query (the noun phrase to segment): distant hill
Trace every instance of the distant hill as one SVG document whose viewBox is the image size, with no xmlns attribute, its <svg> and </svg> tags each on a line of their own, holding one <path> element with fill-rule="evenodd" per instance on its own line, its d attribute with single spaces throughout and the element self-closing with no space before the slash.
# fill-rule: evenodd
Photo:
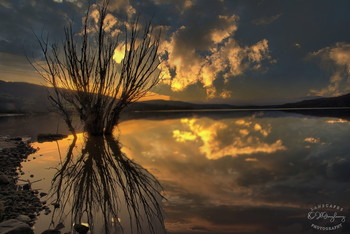
<svg viewBox="0 0 350 234">
<path fill-rule="evenodd" d="M 150 111 L 171 110 L 191 110 L 210 109 L 228 109 L 237 108 L 237 106 L 230 105 L 226 104 L 197 104 L 179 101 L 161 100 L 153 100 L 149 101 L 139 102 L 133 104 L 129 109 L 131 110 L 144 111 Z"/>
<path fill-rule="evenodd" d="M 6 82 L 0 80 L 0 113 L 27 113 L 48 112 L 52 110 L 53 108 L 48 98 L 48 93 L 50 88 L 39 85 L 21 82 Z M 183 110 L 206 109 L 215 109 L 236 108 L 234 106 L 223 104 L 194 104 L 186 102 L 177 101 L 155 100 L 150 100 L 152 101 L 139 102 L 132 104 L 128 109 L 129 111 L 166 110 Z"/>
<path fill-rule="evenodd" d="M 48 88 L 43 86 L 28 83 L 20 82 L 6 82 L 0 80 L 0 112 L 13 113 L 41 112 L 47 112 L 51 107 L 50 103 L 47 97 Z"/>
<path fill-rule="evenodd" d="M 276 106 L 276 107 L 287 108 L 311 108 L 330 107 L 350 107 L 350 94 L 346 94 L 344 95 L 335 97 L 321 98 L 306 100 L 294 103 L 289 103 L 281 105 Z"/>
<path fill-rule="evenodd" d="M 33 84 L 21 82 L 6 82 L 0 80 L 0 113 L 27 113 L 48 112 L 52 110 L 53 108 L 47 97 L 50 88 Z M 350 107 L 350 94 L 346 94 L 338 97 L 324 98 L 320 98 L 293 103 L 289 103 L 281 105 L 269 106 L 237 106 L 225 104 L 196 104 L 179 101 L 155 100 L 134 103 L 127 109 L 130 111 L 143 111 L 176 110 L 190 110 L 213 109 L 235 109 L 258 108 L 296 108 L 329 107 Z"/>
</svg>

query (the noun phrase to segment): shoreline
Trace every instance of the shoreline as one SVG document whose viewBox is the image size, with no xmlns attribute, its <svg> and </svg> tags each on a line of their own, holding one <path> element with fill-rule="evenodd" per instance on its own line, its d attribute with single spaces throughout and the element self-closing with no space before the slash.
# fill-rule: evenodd
<svg viewBox="0 0 350 234">
<path fill-rule="evenodd" d="M 21 163 L 31 154 L 37 151 L 29 144 L 28 139 L 24 139 L 20 137 L 0 137 L 0 233 L 6 233 L 12 230 L 25 230 L 21 233 L 33 233 L 32 228 L 31 228 L 35 222 L 36 218 L 40 215 L 40 212 L 44 210 L 49 213 L 49 208 L 45 205 L 46 201 L 41 201 L 39 197 L 44 197 L 48 194 L 31 189 L 31 184 L 35 182 L 29 180 L 25 181 L 19 179 L 20 175 L 23 175 Z"/>
</svg>

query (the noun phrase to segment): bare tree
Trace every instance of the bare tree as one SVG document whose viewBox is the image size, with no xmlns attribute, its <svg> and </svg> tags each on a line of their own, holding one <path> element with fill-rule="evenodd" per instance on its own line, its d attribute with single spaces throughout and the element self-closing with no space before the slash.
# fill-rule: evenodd
<svg viewBox="0 0 350 234">
<path fill-rule="evenodd" d="M 159 81 L 160 72 L 158 68 L 160 61 L 158 54 L 160 32 L 154 32 L 150 22 L 141 29 L 138 18 L 127 27 L 124 34 L 120 33 L 116 34 L 109 29 L 107 21 L 109 0 L 102 0 L 97 6 L 98 16 L 97 24 L 92 17 L 90 6 L 87 10 L 83 25 L 82 32 L 75 34 L 70 26 L 64 29 L 65 38 L 61 44 L 52 43 L 46 38 L 37 36 L 46 64 L 32 63 L 35 68 L 54 89 L 49 98 L 63 115 L 66 122 L 70 129 L 74 131 L 70 114 L 73 110 L 79 114 L 85 129 L 90 135 L 108 135 L 113 132 L 114 126 L 118 123 L 120 114 L 124 108 L 147 94 Z M 124 36 L 124 59 L 118 64 L 113 58 L 116 49 L 121 42 L 120 36 Z M 91 30 L 91 22 L 96 23 Z"/>
</svg>

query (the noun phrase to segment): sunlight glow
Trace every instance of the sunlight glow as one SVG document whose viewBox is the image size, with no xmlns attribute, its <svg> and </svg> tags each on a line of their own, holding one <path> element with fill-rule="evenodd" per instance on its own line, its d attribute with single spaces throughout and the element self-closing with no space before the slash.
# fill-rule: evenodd
<svg viewBox="0 0 350 234">
<path fill-rule="evenodd" d="M 329 120 L 325 122 L 333 124 L 336 123 L 344 123 L 348 122 L 348 121 L 341 119 L 337 119 L 339 120 Z"/>
<path fill-rule="evenodd" d="M 114 52 L 113 59 L 116 63 L 122 63 L 120 62 L 124 59 L 125 53 L 125 48 L 124 44 L 119 44 L 115 50 Z"/>
</svg>

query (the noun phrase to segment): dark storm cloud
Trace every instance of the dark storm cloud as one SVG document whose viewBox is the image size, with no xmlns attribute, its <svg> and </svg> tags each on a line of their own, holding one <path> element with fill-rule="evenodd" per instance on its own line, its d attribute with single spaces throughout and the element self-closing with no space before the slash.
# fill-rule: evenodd
<svg viewBox="0 0 350 234">
<path fill-rule="evenodd" d="M 153 24 L 162 29 L 164 34 L 161 50 L 166 51 L 167 59 L 162 65 L 163 75 L 167 79 L 159 93 L 166 94 L 179 99 L 195 101 L 208 101 L 216 99 L 220 102 L 261 103 L 273 103 L 282 100 L 290 101 L 310 95 L 335 95 L 349 91 L 346 89 L 330 92 L 331 87 L 337 85 L 335 80 L 347 81 L 347 73 L 333 73 L 318 64 L 307 59 L 312 53 L 334 49 L 339 43 L 350 44 L 349 17 L 350 2 L 346 0 L 330 1 L 324 0 L 304 1 L 300 0 L 266 1 L 262 0 L 250 1 L 239 0 L 235 1 L 207 0 L 147 0 L 143 1 L 133 0 L 111 0 L 111 11 L 119 21 L 124 22 L 139 14 L 146 20 L 153 18 Z M 38 49 L 32 31 L 38 33 L 47 32 L 56 40 L 62 38 L 63 27 L 72 21 L 75 31 L 79 31 L 82 17 L 87 5 L 87 1 L 77 0 L 0 0 L 0 44 L 1 60 L 6 59 L 6 54 L 24 55 L 25 51 L 38 56 Z M 328 60 L 338 66 L 335 61 Z M 340 87 L 343 82 L 338 82 Z"/>
<path fill-rule="evenodd" d="M 276 14 L 278 15 L 274 15 L 270 17 L 265 17 L 256 19 L 251 22 L 254 24 L 259 25 L 263 25 L 270 24 L 278 19 L 282 14 Z"/>
<path fill-rule="evenodd" d="M 50 37 L 59 40 L 62 36 L 63 29 L 72 19 L 79 24 L 81 21 L 81 10 L 75 1 L 64 1 L 61 3 L 50 0 L 31 0 L 27 1 L 23 0 L 10 1 L 4 0 L 0 6 L 0 22 L 1 37 L 0 52 L 21 55 L 35 53 L 37 52 L 33 48 L 38 48 L 36 42 L 34 34 L 48 33 Z"/>
<path fill-rule="evenodd" d="M 264 99 L 274 100 L 282 97 L 304 97 L 310 94 L 310 90 L 315 89 L 320 90 L 328 86 L 331 74 L 321 68 L 317 65 L 305 59 L 311 53 L 330 46 L 334 46 L 338 42 L 350 43 L 350 34 L 346 26 L 350 24 L 350 18 L 347 12 L 350 8 L 350 1 L 261 1 L 261 5 L 253 4 L 243 10 L 240 16 L 240 27 L 236 34 L 238 40 L 245 41 L 251 41 L 258 37 L 263 37 L 269 40 L 269 48 L 272 56 L 278 63 L 269 66 L 268 72 L 261 74 L 247 74 L 243 82 L 236 82 L 236 80 L 231 80 L 230 89 L 237 93 L 236 97 L 240 98 L 249 99 L 249 94 L 255 93 Z M 270 24 L 264 25 L 253 25 L 252 20 L 271 17 L 271 16 L 282 14 L 279 18 Z M 271 84 L 268 89 L 265 84 Z"/>
</svg>

